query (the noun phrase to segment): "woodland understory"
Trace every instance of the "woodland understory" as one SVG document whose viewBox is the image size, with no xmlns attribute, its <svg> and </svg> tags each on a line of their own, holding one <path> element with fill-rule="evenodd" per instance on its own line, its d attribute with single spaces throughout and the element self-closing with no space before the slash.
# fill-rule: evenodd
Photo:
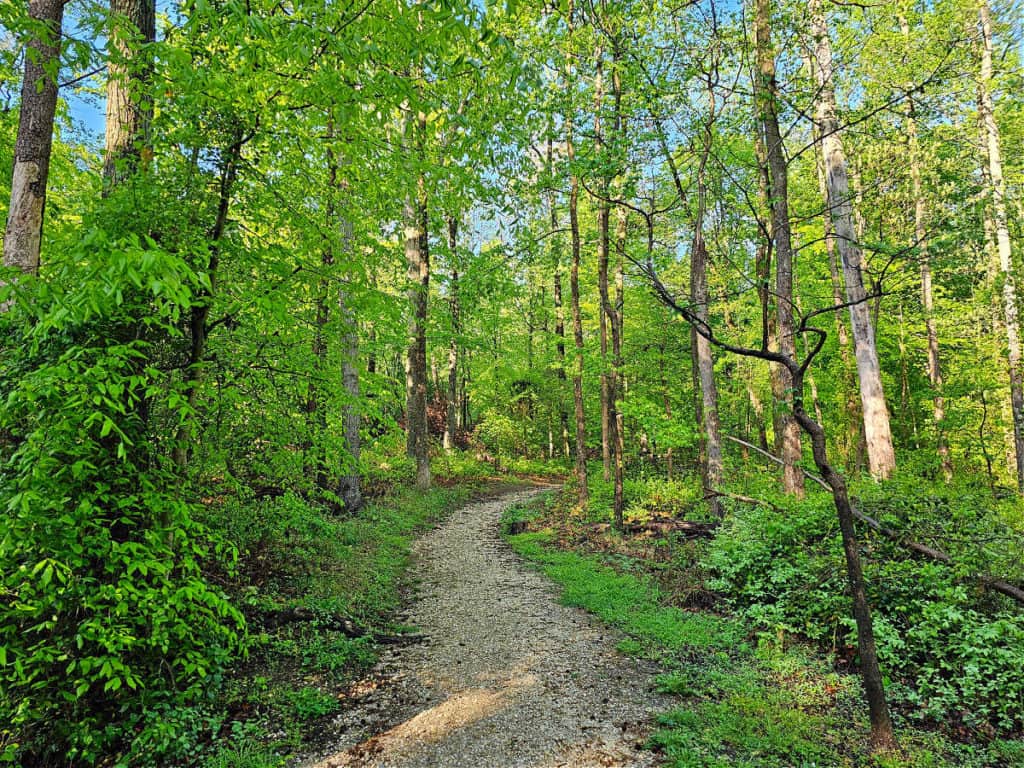
<svg viewBox="0 0 1024 768">
<path fill-rule="evenodd" d="M 1024 765 L 1024 374 L 1018 289 L 1024 236 L 1024 75 L 1020 0 L 888 0 L 866 4 L 821 0 L 560 0 L 548 2 L 261 0 L 20 0 L 0 6 L 0 211 L 5 221 L 0 308 L 0 763 L 28 766 L 186 766 L 270 768 L 301 754 L 385 646 L 416 641 L 416 630 L 395 623 L 411 577 L 410 541 L 495 480 L 549 478 L 565 484 L 542 503 L 506 515 L 509 542 L 566 589 L 566 598 L 628 634 L 623 650 L 665 664 L 659 686 L 680 699 L 649 741 L 671 765 Z"/>
</svg>

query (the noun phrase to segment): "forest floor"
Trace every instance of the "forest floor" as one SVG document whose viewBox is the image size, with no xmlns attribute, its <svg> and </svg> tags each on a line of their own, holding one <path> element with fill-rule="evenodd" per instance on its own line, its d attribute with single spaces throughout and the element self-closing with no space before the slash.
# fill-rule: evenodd
<svg viewBox="0 0 1024 768">
<path fill-rule="evenodd" d="M 642 749 L 652 717 L 669 706 L 665 696 L 653 692 L 653 676 L 659 671 L 653 662 L 623 655 L 615 648 L 626 637 L 579 609 L 560 604 L 554 584 L 524 563 L 502 538 L 499 523 L 503 510 L 533 499 L 541 490 L 524 488 L 464 506 L 415 544 L 417 593 L 400 619 L 422 634 L 422 642 L 400 645 L 385 653 L 371 675 L 350 689 L 346 707 L 327 725 L 323 743 L 334 743 L 301 763 L 311 767 L 365 766 L 411 768 L 420 766 L 530 768 L 601 766 L 642 768 L 656 763 L 655 755 Z"/>
</svg>

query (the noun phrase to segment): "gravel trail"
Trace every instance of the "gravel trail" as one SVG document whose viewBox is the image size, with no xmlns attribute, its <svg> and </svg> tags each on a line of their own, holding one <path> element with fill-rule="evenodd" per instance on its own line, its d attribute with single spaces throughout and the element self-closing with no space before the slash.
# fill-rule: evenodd
<svg viewBox="0 0 1024 768">
<path fill-rule="evenodd" d="M 668 707 L 651 689 L 652 665 L 616 653 L 615 646 L 622 637 L 581 611 L 558 604 L 554 586 L 541 575 L 525 566 L 500 537 L 498 520 L 503 509 L 537 494 L 538 490 L 509 492 L 493 500 L 472 503 L 455 512 L 447 521 L 418 541 L 415 550 L 419 583 L 417 598 L 403 619 L 425 635 L 425 642 L 392 649 L 379 663 L 376 679 L 351 693 L 353 701 L 331 727 L 334 751 L 304 764 L 312 768 L 360 766 L 379 768 L 643 768 L 656 764 L 655 755 L 640 750 L 651 715 Z"/>
</svg>

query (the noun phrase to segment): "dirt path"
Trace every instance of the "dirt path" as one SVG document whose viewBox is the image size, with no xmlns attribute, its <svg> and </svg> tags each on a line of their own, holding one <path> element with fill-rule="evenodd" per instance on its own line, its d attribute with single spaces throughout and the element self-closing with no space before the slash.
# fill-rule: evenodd
<svg viewBox="0 0 1024 768">
<path fill-rule="evenodd" d="M 356 701 L 334 723 L 337 751 L 304 764 L 311 767 L 364 766 L 395 768 L 544 768 L 597 766 L 636 767 L 655 765 L 654 756 L 639 750 L 650 714 L 668 707 L 650 688 L 652 667 L 615 652 L 619 636 L 578 610 L 559 605 L 551 582 L 524 566 L 499 536 L 498 519 L 504 507 L 538 493 L 532 490 L 509 493 L 497 499 L 469 504 L 417 543 L 418 598 L 404 618 L 426 636 L 426 642 L 389 651 L 378 668 L 381 682 L 353 692 Z"/>
</svg>

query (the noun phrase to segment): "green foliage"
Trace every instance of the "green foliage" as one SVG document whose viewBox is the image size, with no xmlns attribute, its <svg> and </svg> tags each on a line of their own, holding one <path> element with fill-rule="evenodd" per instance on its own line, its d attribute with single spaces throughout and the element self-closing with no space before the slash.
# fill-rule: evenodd
<svg viewBox="0 0 1024 768">
<path fill-rule="evenodd" d="M 558 548 L 553 530 L 541 530 L 509 537 L 513 548 L 563 587 L 563 600 L 592 612 L 628 635 L 619 645 L 620 652 L 657 659 L 668 669 L 656 679 L 659 692 L 681 698 L 677 707 L 660 717 L 649 746 L 661 751 L 674 768 L 742 766 L 757 768 L 800 766 L 860 766 L 876 768 L 998 768 L 1017 764 L 1021 756 L 1021 741 L 996 739 L 985 745 L 955 744 L 933 730 L 899 729 L 902 750 L 898 756 L 866 755 L 867 722 L 857 715 L 860 684 L 856 676 L 837 673 L 830 658 L 818 657 L 774 626 L 758 634 L 756 646 L 751 640 L 752 631 L 764 627 L 763 622 L 681 610 L 672 606 L 644 573 L 655 564 L 640 561 L 630 573 L 607 565 L 608 558 Z M 506 521 L 538 518 L 538 509 L 518 508 L 506 513 Z M 782 527 L 780 535 L 809 531 L 813 524 L 796 522 L 796 528 Z M 825 504 L 815 513 L 813 500 L 805 516 L 824 515 Z"/>
<path fill-rule="evenodd" d="M 201 717 L 194 708 L 214 691 L 228 661 L 244 648 L 244 621 L 222 592 L 201 577 L 200 564 L 213 556 L 230 569 L 234 552 L 195 522 L 196 506 L 181 497 L 177 480 L 153 449 L 155 423 L 172 432 L 189 421 L 189 405 L 167 372 L 154 366 L 154 334 L 176 335 L 181 310 L 200 281 L 181 260 L 148 242 L 110 240 L 98 230 L 87 236 L 47 286 L 3 316 L 5 337 L 16 342 L 6 347 L 1 375 L 6 407 L 0 410 L 0 425 L 10 446 L 0 481 L 7 509 L 0 544 L 0 677 L 0 718 L 13 728 L 9 740 L 19 743 L 23 759 L 92 762 L 123 750 L 134 760 L 173 753 Z"/>
<path fill-rule="evenodd" d="M 337 698 L 317 688 L 307 686 L 289 691 L 284 696 L 284 700 L 293 717 L 301 721 L 318 719 L 337 711 L 339 703 Z"/>
<path fill-rule="evenodd" d="M 521 429 L 512 418 L 499 412 L 489 411 L 482 415 L 475 431 L 476 438 L 487 450 L 499 456 L 509 456 L 523 449 L 524 445 Z"/>
<path fill-rule="evenodd" d="M 1024 663 L 1024 616 L 1001 602 L 981 597 L 976 587 L 963 584 L 956 569 L 930 561 L 909 559 L 905 550 L 885 539 L 871 539 L 871 554 L 865 565 L 881 664 L 890 681 L 890 693 L 909 716 L 941 721 L 954 717 L 970 725 L 1012 734 L 1022 726 L 1020 703 L 1024 701 L 1024 680 L 1019 673 Z M 851 604 L 846 588 L 844 563 L 830 496 L 812 493 L 805 501 L 785 500 L 786 515 L 766 506 L 738 510 L 719 532 L 708 553 L 708 563 L 716 577 L 711 584 L 762 628 L 805 636 L 834 649 L 856 647 Z M 878 486 L 861 502 L 866 510 L 880 515 L 885 523 L 905 529 L 926 528 L 929 522 L 943 525 L 948 531 L 972 529 L 984 515 L 980 495 L 898 482 L 890 486 Z M 962 562 L 972 562 L 965 552 Z"/>
</svg>

